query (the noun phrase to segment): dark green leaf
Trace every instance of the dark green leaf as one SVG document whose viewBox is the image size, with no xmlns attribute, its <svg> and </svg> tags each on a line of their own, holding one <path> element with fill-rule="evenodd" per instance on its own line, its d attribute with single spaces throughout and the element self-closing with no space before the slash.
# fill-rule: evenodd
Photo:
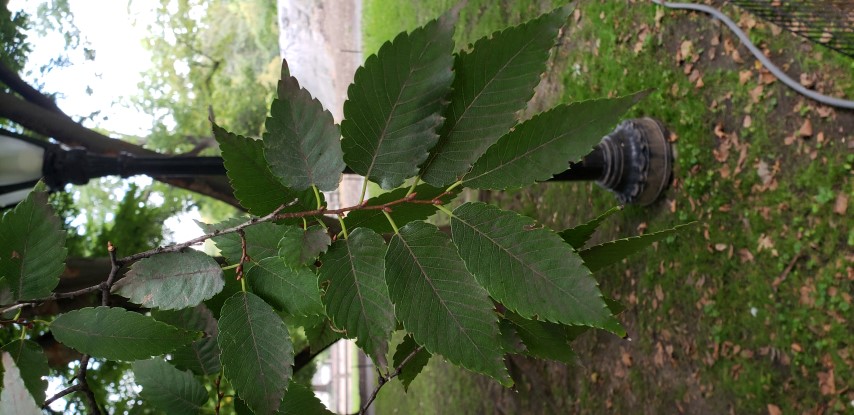
<svg viewBox="0 0 854 415">
<path fill-rule="evenodd" d="M 515 327 L 517 332 L 525 347 L 525 354 L 533 357 L 558 361 L 565 363 L 574 363 L 577 357 L 569 345 L 570 339 L 562 324 L 526 319 L 512 312 L 508 311 L 504 315 Z"/>
<path fill-rule="evenodd" d="M 435 131 L 442 123 L 441 111 L 454 74 L 452 70 L 454 44 L 452 39 L 456 17 L 448 16 L 432 21 L 409 34 L 403 33 L 381 47 L 377 55 L 369 56 L 364 65 L 356 71 L 353 82 L 348 89 L 348 99 L 344 105 L 345 119 L 342 123 L 344 161 L 356 172 L 379 184 L 385 189 L 392 189 L 402 184 L 405 179 L 416 175 L 420 164 L 426 160 L 429 151 L 439 138 Z"/>
<path fill-rule="evenodd" d="M 327 250 L 331 242 L 330 238 L 326 231 L 318 226 L 306 230 L 296 227 L 287 227 L 278 244 L 278 255 L 286 264 L 294 268 L 300 267 L 313 264 L 319 255 Z"/>
<path fill-rule="evenodd" d="M 224 284 L 222 271 L 218 263 L 205 253 L 195 250 L 188 250 L 184 252 L 166 253 L 146 258 L 134 263 L 128 273 L 112 287 L 111 291 L 147 308 L 158 308 L 167 310 L 191 307 L 211 298 L 223 289 Z"/>
<path fill-rule="evenodd" d="M 292 268 L 287 265 L 278 257 L 262 259 L 246 273 L 246 278 L 255 293 L 280 311 L 284 311 L 292 315 L 301 316 L 319 314 L 323 314 L 323 308 L 320 298 L 320 291 L 318 285 L 318 279 L 312 270 L 306 267 Z"/>
<path fill-rule="evenodd" d="M 48 386 L 47 380 L 41 378 L 49 376 L 49 368 L 46 356 L 41 346 L 34 342 L 27 340 L 14 340 L 1 348 L 2 350 L 9 353 L 19 370 L 20 375 L 27 389 L 36 402 L 42 403 L 45 399 L 45 392 Z"/>
<path fill-rule="evenodd" d="M 350 211 L 344 220 L 347 229 L 353 230 L 358 227 L 370 228 L 380 234 L 394 231 L 381 210 L 376 209 Z M 437 209 L 435 205 L 429 204 L 417 204 L 405 203 L 393 207 L 390 214 L 397 225 L 402 226 L 413 221 L 426 219 L 435 213 Z M 423 183 L 415 188 L 416 200 L 430 200 L 438 198 L 445 203 L 449 202 L 458 194 L 457 190 L 445 194 L 443 190 Z M 368 199 L 367 206 L 377 206 L 405 198 L 408 188 L 402 188 Z"/>
<path fill-rule="evenodd" d="M 5 282 L 10 288 L 14 298 L 18 300 L 34 299 L 48 296 L 59 282 L 59 277 L 65 269 L 65 259 L 67 251 L 65 247 L 66 232 L 62 228 L 62 223 L 47 202 L 48 195 L 42 182 L 21 202 L 13 209 L 4 213 L 0 221 L 0 277 L 5 278 Z"/>
<path fill-rule="evenodd" d="M 564 241 L 572 246 L 575 250 L 580 250 L 590 238 L 602 221 L 616 212 L 622 210 L 622 207 L 617 206 L 610 209 L 589 222 L 559 232 L 559 234 Z"/>
<path fill-rule="evenodd" d="M 616 240 L 605 243 L 580 251 L 579 253 L 585 264 L 593 273 L 606 266 L 616 263 L 656 242 L 675 234 L 686 227 L 694 225 L 693 223 L 675 226 L 674 228 L 639 236 Z"/>
<path fill-rule="evenodd" d="M 502 349 L 505 353 L 516 354 L 523 354 L 525 351 L 525 347 L 517 331 L 517 327 L 507 320 L 502 318 L 499 323 Z"/>
<path fill-rule="evenodd" d="M 606 329 L 622 336 L 626 333 L 606 307 L 597 283 L 591 276 L 578 254 L 552 231 L 537 225 L 534 220 L 484 203 L 467 203 L 455 209 L 451 221 L 453 239 L 467 267 L 491 296 L 508 308 L 527 318 L 538 316 L 544 320 L 568 324 L 585 325 Z"/>
<path fill-rule="evenodd" d="M 342 338 L 342 333 L 334 329 L 330 320 L 326 319 L 319 323 L 305 328 L 306 337 L 308 338 L 310 351 L 312 353 L 318 353 L 334 342 Z"/>
<path fill-rule="evenodd" d="M 202 406 L 208 399 L 208 393 L 204 386 L 195 379 L 191 373 L 181 371 L 159 358 L 134 362 L 132 368 L 134 375 L 134 381 L 143 388 L 139 396 L 167 414 L 198 414 L 204 410 Z"/>
<path fill-rule="evenodd" d="M 551 110 L 540 114 L 516 126 L 514 130 L 501 138 L 478 160 L 463 180 L 465 186 L 480 189 L 502 189 L 526 186 L 538 181 L 549 180 L 553 175 L 567 170 L 570 163 L 576 162 L 589 153 L 602 137 L 612 129 L 624 112 L 646 94 L 641 93 L 619 98 L 594 100 L 559 106 Z"/>
<path fill-rule="evenodd" d="M 297 190 L 309 189 L 313 185 L 324 191 L 331 191 L 337 188 L 344 168 L 344 164 L 340 141 L 340 131 L 331 114 L 306 90 L 301 88 L 296 78 L 290 76 L 286 61 L 282 62 L 282 77 L 278 86 L 278 98 L 273 101 L 270 112 L 270 117 L 266 119 L 264 138 L 264 154 L 271 171 L 286 187 Z"/>
<path fill-rule="evenodd" d="M 311 388 L 295 382 L 291 381 L 277 414 L 280 415 L 333 415 L 315 395 Z"/>
<path fill-rule="evenodd" d="M 391 240 L 386 256 L 386 279 L 397 318 L 418 343 L 423 345 L 432 353 L 442 355 L 453 363 L 494 378 L 508 386 L 511 381 L 502 360 L 497 320 L 492 310 L 493 306 L 486 293 L 469 273 L 447 236 L 434 226 L 421 222 L 413 222 L 403 227 Z"/>
<path fill-rule="evenodd" d="M 294 352 L 287 328 L 281 319 L 272 308 L 260 298 L 250 293 L 240 292 L 227 300 L 223 307 L 219 323 L 218 343 L 221 351 L 221 359 L 225 375 L 239 395 L 256 414 L 263 415 L 275 413 L 279 408 L 291 377 Z"/>
<path fill-rule="evenodd" d="M 3 389 L 0 393 L 0 413 L 4 414 L 27 415 L 41 415 L 42 413 L 33 397 L 27 389 L 23 380 L 20 372 L 13 359 L 8 352 L 2 352 L 0 359 L 4 368 L 3 379 Z"/>
<path fill-rule="evenodd" d="M 403 385 L 405 391 L 408 391 L 408 387 L 411 383 L 428 363 L 431 356 L 430 352 L 423 347 L 416 352 L 416 350 L 419 346 L 411 335 L 407 335 L 401 343 L 396 348 L 393 358 L 393 368 L 399 367 L 414 351 L 415 353 L 407 362 L 403 367 L 398 377 Z"/>
<path fill-rule="evenodd" d="M 385 242 L 381 236 L 369 229 L 359 228 L 350 234 L 348 239 L 338 239 L 322 258 L 323 264 L 319 270 L 319 278 L 326 291 L 323 299 L 327 313 L 338 328 L 345 330 L 347 338 L 356 338 L 356 343 L 371 356 L 377 366 L 383 368 L 387 366 L 386 355 L 388 348 L 388 341 L 395 324 L 393 309 L 384 278 L 384 257 L 386 249 Z"/>
<path fill-rule="evenodd" d="M 313 190 L 295 191 L 284 186 L 278 180 L 270 171 L 264 156 L 262 141 L 233 134 L 213 123 L 213 132 L 220 146 L 224 164 L 231 184 L 235 191 L 235 195 L 242 205 L 253 215 L 262 216 L 269 214 L 282 205 L 298 200 L 295 205 L 286 208 L 281 212 L 295 212 L 312 210 L 317 208 Z"/>
<path fill-rule="evenodd" d="M 525 108 L 546 68 L 546 63 L 559 31 L 571 11 L 571 6 L 564 6 L 527 23 L 495 33 L 490 37 L 478 40 L 469 52 L 461 52 L 456 58 L 454 65 L 455 77 L 450 95 L 450 103 L 444 113 L 446 120 L 440 131 L 440 139 L 421 171 L 422 178 L 425 182 L 441 187 L 454 182 L 469 169 L 476 160 L 517 122 L 517 112 Z"/>
<path fill-rule="evenodd" d="M 219 358 L 219 350 L 216 339 L 218 333 L 217 322 L 212 313 L 204 304 L 191 308 L 174 311 L 152 311 L 152 316 L 159 321 L 181 328 L 193 331 L 203 331 L 205 336 L 189 345 L 179 347 L 171 353 L 170 362 L 180 369 L 189 370 L 198 375 L 207 376 L 216 374 L 221 370 Z"/>
<path fill-rule="evenodd" d="M 103 307 L 77 309 L 56 318 L 50 326 L 50 330 L 58 341 L 82 353 L 111 360 L 128 361 L 140 360 L 169 353 L 177 348 L 191 343 L 199 338 L 199 333 L 179 329 L 146 316 L 119 308 Z"/>
<path fill-rule="evenodd" d="M 244 229 L 247 246 L 247 252 L 253 263 L 263 259 L 278 256 L 278 246 L 279 242 L 289 226 L 279 225 L 268 222 L 262 222 Z M 230 264 L 239 264 L 242 254 L 242 244 L 240 235 L 236 233 L 230 233 L 212 238 L 223 255 Z M 232 218 L 225 221 L 211 225 L 197 222 L 207 234 L 217 230 L 221 230 L 233 227 L 246 222 L 249 218 Z"/>
</svg>

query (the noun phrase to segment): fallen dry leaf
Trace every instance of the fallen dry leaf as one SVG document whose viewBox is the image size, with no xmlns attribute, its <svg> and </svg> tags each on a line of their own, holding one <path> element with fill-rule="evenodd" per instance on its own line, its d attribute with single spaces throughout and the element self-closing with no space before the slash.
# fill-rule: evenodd
<svg viewBox="0 0 854 415">
<path fill-rule="evenodd" d="M 679 52 L 680 52 L 683 60 L 688 60 L 692 54 L 693 52 L 693 45 L 691 41 L 687 40 L 685 40 L 680 44 L 680 48 Z"/>
<path fill-rule="evenodd" d="M 732 54 L 731 55 L 732 60 L 736 63 L 742 64 L 744 61 L 741 57 L 739 52 L 737 51 L 739 50 L 733 50 Z"/>
<path fill-rule="evenodd" d="M 753 103 L 758 103 L 760 100 L 763 93 L 764 89 L 762 85 L 760 85 L 750 90 L 749 94 Z"/>
<path fill-rule="evenodd" d="M 768 236 L 762 233 L 758 241 L 757 252 L 761 252 L 764 250 L 770 250 L 774 248 L 774 244 L 772 239 Z"/>
<path fill-rule="evenodd" d="M 790 345 L 792 351 L 799 353 L 803 351 L 802 347 L 800 344 L 796 343 L 792 343 L 791 346 Z"/>
<path fill-rule="evenodd" d="M 840 192 L 837 196 L 834 206 L 834 212 L 840 215 L 845 215 L 848 205 L 848 195 L 844 193 Z"/>
<path fill-rule="evenodd" d="M 784 144 L 788 146 L 793 144 L 795 141 L 795 137 L 792 135 L 788 136 L 787 135 L 784 139 Z"/>
<path fill-rule="evenodd" d="M 816 113 L 822 118 L 826 118 L 832 115 L 833 113 L 833 108 L 829 106 L 821 105 L 819 105 L 816 110 Z"/>
<path fill-rule="evenodd" d="M 799 130 L 798 134 L 802 137 L 809 137 L 813 135 L 813 130 L 811 122 L 809 118 L 807 118 L 802 125 Z"/>
<path fill-rule="evenodd" d="M 743 126 L 744 128 L 748 128 L 752 126 L 752 119 L 750 115 L 746 115 L 743 120 Z"/>
<path fill-rule="evenodd" d="M 658 301 L 663 301 L 664 297 L 663 289 L 662 289 L 661 285 L 659 285 L 657 284 L 654 289 L 656 299 L 658 299 Z"/>
<path fill-rule="evenodd" d="M 827 372 L 818 372 L 817 377 L 818 375 L 819 380 L 820 392 L 823 395 L 835 395 L 837 391 L 836 391 L 834 371 L 830 370 Z"/>
<path fill-rule="evenodd" d="M 801 73 L 800 76 L 800 84 L 806 88 L 810 88 L 815 85 L 816 80 L 816 76 L 813 74 L 805 73 Z"/>
<path fill-rule="evenodd" d="M 773 174 L 772 174 L 768 164 L 764 160 L 760 160 L 757 166 L 757 173 L 762 181 L 763 185 L 768 185 L 773 178 Z"/>
<path fill-rule="evenodd" d="M 782 415 L 782 411 L 777 405 L 768 403 L 770 404 L 767 404 L 768 415 Z"/>
<path fill-rule="evenodd" d="M 696 89 L 700 89 L 704 87 L 704 83 L 702 77 L 701 77 L 696 81 L 695 86 Z"/>
<path fill-rule="evenodd" d="M 754 262 L 754 257 L 752 253 L 746 248 L 740 248 L 738 252 L 742 263 L 750 262 Z"/>
<path fill-rule="evenodd" d="M 631 367 L 633 363 L 633 360 L 630 354 L 626 352 L 622 352 L 621 359 L 623 364 L 627 367 Z"/>
<path fill-rule="evenodd" d="M 714 245 L 716 251 L 721 252 L 726 250 L 728 246 L 727 244 L 723 243 L 718 243 Z"/>
<path fill-rule="evenodd" d="M 580 8 L 576 8 L 573 13 L 573 15 L 575 22 L 578 22 L 581 18 L 581 12 Z"/>
<path fill-rule="evenodd" d="M 692 70 L 689 76 L 688 81 L 692 83 L 696 82 L 700 77 L 700 73 L 698 70 L 694 69 L 695 70 Z"/>
<path fill-rule="evenodd" d="M 746 82 L 750 80 L 754 73 L 750 70 L 744 70 L 739 72 L 739 84 L 743 86 Z"/>
</svg>

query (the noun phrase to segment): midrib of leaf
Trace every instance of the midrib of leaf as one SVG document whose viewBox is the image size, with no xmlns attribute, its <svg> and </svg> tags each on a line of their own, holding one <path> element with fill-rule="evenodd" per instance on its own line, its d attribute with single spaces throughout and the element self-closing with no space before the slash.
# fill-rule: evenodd
<svg viewBox="0 0 854 415">
<path fill-rule="evenodd" d="M 349 241 L 345 241 L 351 272 L 353 274 L 355 289 L 356 287 L 357 296 L 359 299 L 360 305 L 360 309 L 359 311 L 361 315 L 363 320 L 367 322 L 369 320 L 367 314 L 365 314 L 365 305 L 363 296 L 361 292 L 361 287 L 359 283 L 358 275 L 355 269 L 354 258 L 351 250 Z"/>
<path fill-rule="evenodd" d="M 504 71 L 509 65 L 511 61 L 516 59 L 520 53 L 532 43 L 534 39 L 530 39 L 525 45 L 525 46 L 518 51 L 497 71 L 471 100 L 465 107 L 461 114 L 454 120 L 453 125 L 450 125 L 447 131 L 447 135 L 441 136 L 440 137 L 439 141 L 435 147 L 435 151 L 431 153 L 427 160 L 423 165 L 428 168 L 437 157 L 448 142 L 448 138 L 462 119 L 469 111 L 474 104 L 495 80 L 498 74 Z M 418 177 L 420 178 L 423 174 L 423 171 Z M 450 106 L 448 107 L 452 109 L 454 107 Z M 523 75 L 518 77 L 525 77 Z"/>
<path fill-rule="evenodd" d="M 488 235 L 480 231 L 475 227 L 458 216 L 454 216 L 455 219 L 465 224 L 474 231 L 487 239 L 504 252 L 515 260 L 525 268 L 533 272 L 540 280 L 544 281 L 562 293 L 571 297 L 579 304 L 586 309 L 594 313 L 598 310 L 591 308 L 578 298 L 574 293 L 566 291 L 535 269 L 527 266 L 525 262 L 516 255 L 506 249 L 499 243 Z"/>
<path fill-rule="evenodd" d="M 247 321 L 250 332 L 250 336 L 252 340 L 253 344 L 253 354 L 256 359 L 256 363 L 259 370 L 259 374 L 262 380 L 266 380 L 266 375 L 263 369 L 263 363 L 260 356 L 257 352 L 259 348 L 257 341 L 257 336 L 255 336 L 254 327 L 252 324 L 252 315 L 249 310 L 248 305 L 247 297 L 244 292 L 242 300 L 247 318 Z M 265 397 L 268 393 L 268 382 L 262 381 L 265 391 Z"/>
<path fill-rule="evenodd" d="M 448 315 L 452 318 L 457 327 L 459 332 L 462 332 L 469 341 L 469 342 L 484 360 L 489 360 L 487 356 L 485 356 L 477 345 L 477 344 L 468 334 L 466 329 L 461 325 L 456 316 L 448 307 L 445 303 L 444 299 L 440 296 L 431 279 L 427 277 L 428 275 L 421 263 L 404 238 L 398 236 L 410 255 L 414 260 L 425 280 L 430 286 L 432 291 L 446 311 Z"/>
<path fill-rule="evenodd" d="M 379 154 L 379 150 L 386 138 L 387 137 L 386 132 L 389 127 L 391 119 L 394 118 L 397 108 L 401 105 L 400 98 L 412 79 L 412 75 L 416 69 L 420 69 L 424 66 L 411 67 L 402 86 L 400 87 L 391 110 L 386 118 L 373 155 L 371 161 L 371 163 L 364 177 L 369 178 L 374 167 Z M 434 41 L 428 41 L 418 56 L 417 62 L 420 61 L 426 51 L 433 42 Z"/>
<path fill-rule="evenodd" d="M 524 152 L 515 156 L 506 162 L 498 165 L 476 176 L 470 177 L 464 177 L 463 181 L 468 182 L 492 173 L 514 163 L 530 154 L 535 152 L 546 146 L 567 136 L 571 132 L 565 132 L 555 136 L 551 139 L 542 143 L 535 147 L 530 148 Z M 597 117 L 588 121 L 583 125 L 590 125 L 598 122 L 602 117 Z M 574 132 L 578 130 L 578 128 L 574 128 Z M 566 168 L 569 168 L 568 164 Z"/>
<path fill-rule="evenodd" d="M 66 327 L 62 327 L 62 329 L 67 331 L 74 332 L 88 336 L 92 337 L 112 339 L 142 340 L 150 341 L 167 340 L 173 340 L 168 337 L 161 338 L 143 337 L 120 336 L 118 335 L 112 335 L 108 336 L 101 334 L 98 332 L 85 331 L 83 330 Z M 175 327 L 173 326 L 169 325 L 171 327 Z"/>
</svg>

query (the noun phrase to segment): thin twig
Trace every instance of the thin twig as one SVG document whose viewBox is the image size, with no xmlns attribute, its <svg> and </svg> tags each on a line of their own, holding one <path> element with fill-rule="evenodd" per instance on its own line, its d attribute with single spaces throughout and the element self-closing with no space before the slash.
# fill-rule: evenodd
<svg viewBox="0 0 854 415">
<path fill-rule="evenodd" d="M 66 388 L 49 398 L 42 404 L 42 408 L 46 408 L 55 401 L 74 392 L 83 392 L 87 399 L 87 403 L 92 414 L 97 415 L 101 414 L 100 409 L 95 399 L 94 394 L 90 388 L 86 379 L 86 374 L 90 357 L 89 355 L 83 355 L 80 361 L 80 367 L 77 374 L 73 378 L 78 382 L 73 385 Z"/>
<path fill-rule="evenodd" d="M 387 376 L 380 375 L 378 382 L 378 384 L 365 404 L 360 411 L 359 415 L 364 414 L 375 399 L 379 391 L 386 383 L 399 375 L 406 364 L 417 354 L 423 349 L 423 346 L 418 346 L 396 367 L 394 372 Z"/>
<path fill-rule="evenodd" d="M 220 387 L 221 389 L 221 382 L 223 374 L 221 370 L 215 381 L 216 393 L 217 399 L 215 407 L 215 415 L 219 415 L 221 406 L 222 400 L 224 396 L 224 392 L 221 392 Z"/>
<path fill-rule="evenodd" d="M 107 279 L 102 285 L 102 306 L 109 306 L 110 292 L 116 276 L 121 268 L 116 258 L 116 250 L 112 243 L 108 241 L 107 246 L 108 251 L 111 264 L 111 269 Z"/>
</svg>

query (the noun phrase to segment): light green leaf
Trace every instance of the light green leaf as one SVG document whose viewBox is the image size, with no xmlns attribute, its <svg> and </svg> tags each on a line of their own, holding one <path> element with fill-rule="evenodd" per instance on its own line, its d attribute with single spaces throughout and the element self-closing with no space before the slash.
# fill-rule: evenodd
<svg viewBox="0 0 854 415">
<path fill-rule="evenodd" d="M 554 46 L 559 29 L 563 26 L 572 8 L 564 6 L 527 23 L 507 29 L 477 41 L 470 51 L 463 51 L 456 58 L 454 65 L 455 77 L 449 98 L 450 102 L 444 113 L 446 119 L 439 131 L 440 139 L 421 170 L 422 180 L 438 187 L 448 186 L 468 171 L 473 163 L 517 122 L 517 112 L 525 108 L 540 80 L 541 74 L 545 71 L 550 49 Z"/>
<path fill-rule="evenodd" d="M 619 98 L 594 100 L 562 105 L 540 114 L 516 126 L 514 130 L 501 138 L 478 160 L 463 180 L 465 187 L 484 189 L 502 189 L 526 186 L 538 181 L 544 181 L 568 169 L 570 163 L 576 162 L 589 153 L 605 134 L 609 132 L 625 112 L 646 93 L 641 93 Z"/>
<path fill-rule="evenodd" d="M 278 257 L 263 259 L 247 271 L 246 278 L 255 293 L 280 311 L 284 311 L 292 315 L 301 316 L 323 314 L 323 307 L 321 302 L 317 276 L 308 267 L 293 268 L 289 267 Z"/>
<path fill-rule="evenodd" d="M 690 223 L 665 230 L 640 236 L 616 240 L 594 246 L 578 252 L 585 264 L 593 273 L 606 266 L 616 263 L 656 242 L 675 234 L 685 228 L 694 224 Z"/>
<path fill-rule="evenodd" d="M 59 277 L 65 269 L 65 260 L 67 252 L 65 245 L 66 232 L 62 228 L 62 223 L 47 202 L 48 195 L 42 182 L 35 189 L 13 209 L 4 213 L 0 219 L 0 277 L 5 278 L 5 282 L 10 288 L 14 299 L 19 300 L 36 299 L 50 295 L 53 289 L 58 285 Z"/>
<path fill-rule="evenodd" d="M 271 172 L 264 157 L 263 142 L 231 133 L 213 123 L 213 131 L 219 145 L 228 177 L 237 198 L 244 207 L 252 214 L 256 216 L 263 216 L 269 214 L 282 205 L 297 200 L 295 205 L 285 208 L 281 212 L 292 212 L 309 211 L 316 208 L 315 196 L 312 190 L 296 191 L 283 186 Z"/>
<path fill-rule="evenodd" d="M 467 271 L 449 238 L 436 227 L 422 222 L 412 222 L 402 228 L 390 241 L 386 256 L 386 279 L 397 318 L 418 343 L 423 345 L 432 353 L 442 355 L 453 363 L 494 378 L 505 385 L 513 384 L 502 362 L 497 319 L 492 310 L 493 306 L 486 292 Z"/>
<path fill-rule="evenodd" d="M 580 250 L 589 239 L 601 223 L 603 221 L 614 213 L 623 209 L 618 206 L 610 209 L 589 222 L 559 232 L 559 234 L 564 241 L 572 246 L 575 250 Z"/>
<path fill-rule="evenodd" d="M 0 413 L 4 414 L 27 415 L 40 415 L 43 414 L 33 397 L 27 389 L 15 361 L 8 352 L 2 352 L 0 359 L 4 368 L 3 379 L 3 389 L 0 393 Z"/>
<path fill-rule="evenodd" d="M 134 381 L 143 388 L 139 396 L 160 410 L 170 414 L 200 414 L 203 410 L 203 406 L 208 399 L 208 393 L 204 386 L 194 378 L 190 372 L 181 371 L 159 358 L 137 361 L 132 364 L 132 368 L 134 375 Z"/>
<path fill-rule="evenodd" d="M 369 228 L 381 234 L 394 231 L 382 210 L 376 209 L 350 211 L 344 220 L 347 229 L 351 230 L 361 227 Z M 402 226 L 413 221 L 426 219 L 437 211 L 437 206 L 430 204 L 418 204 L 405 203 L 392 207 L 390 214 L 397 225 Z M 417 200 L 430 200 L 438 198 L 444 203 L 448 203 L 459 193 L 458 189 L 448 193 L 441 189 L 433 187 L 427 184 L 423 184 L 416 187 L 414 193 Z M 367 200 L 366 206 L 378 206 L 404 198 L 409 188 L 400 188 Z"/>
<path fill-rule="evenodd" d="M 264 138 L 264 154 L 271 171 L 286 187 L 296 190 L 305 190 L 314 185 L 323 191 L 336 190 L 345 166 L 340 141 L 341 134 L 330 113 L 306 90 L 301 88 L 297 79 L 290 75 L 286 61 L 282 62 L 282 76 L 278 86 L 278 98 L 273 101 L 270 112 L 270 117 L 266 119 Z"/>
<path fill-rule="evenodd" d="M 205 253 L 195 250 L 188 250 L 184 252 L 166 253 L 143 259 L 133 264 L 127 274 L 112 287 L 111 291 L 147 308 L 159 308 L 164 310 L 179 309 L 195 306 L 221 291 L 224 285 L 223 274 L 219 264 Z"/>
<path fill-rule="evenodd" d="M 504 315 L 514 326 L 525 347 L 524 354 L 538 358 L 558 361 L 565 363 L 574 363 L 577 358 L 569 343 L 570 339 L 562 324 L 526 319 L 508 310 Z"/>
<path fill-rule="evenodd" d="M 537 225 L 534 220 L 484 203 L 467 203 L 454 210 L 451 222 L 453 240 L 468 268 L 490 295 L 509 309 L 527 318 L 536 316 L 547 321 L 603 328 L 621 335 L 625 334 L 624 330 L 608 310 L 597 284 L 575 251 L 550 230 Z"/>
<path fill-rule="evenodd" d="M 180 369 L 185 370 L 190 370 L 194 373 L 203 376 L 216 375 L 221 369 L 219 358 L 219 350 L 216 339 L 218 333 L 217 322 L 212 313 L 203 303 L 195 307 L 173 311 L 166 311 L 156 310 L 152 311 L 152 316 L 159 321 L 181 328 L 193 331 L 203 331 L 205 336 L 189 345 L 179 347 L 170 353 L 171 357 L 170 362 Z"/>
<path fill-rule="evenodd" d="M 50 324 L 50 330 L 58 341 L 82 353 L 105 359 L 124 361 L 140 360 L 169 353 L 177 348 L 191 343 L 199 338 L 199 333 L 183 330 L 140 314 L 119 308 L 103 307 L 78 309 L 61 315 Z"/>
<path fill-rule="evenodd" d="M 402 33 L 382 46 L 377 54 L 367 58 L 364 65 L 356 71 L 353 82 L 348 89 L 348 99 L 344 105 L 345 119 L 342 124 L 344 160 L 354 171 L 381 185 L 385 189 L 392 189 L 402 184 L 404 180 L 417 174 L 419 165 L 426 160 L 429 151 L 439 138 L 435 130 L 442 124 L 441 109 L 454 75 L 452 69 L 454 44 L 452 39 L 456 17 L 446 16 L 438 20 L 434 20 L 408 34 Z"/>
<path fill-rule="evenodd" d="M 408 388 L 411 383 L 429 362 L 432 354 L 424 348 L 422 348 L 411 357 L 403 367 L 398 377 L 403 385 L 405 391 L 408 391 Z M 412 354 L 419 346 L 411 335 L 407 335 L 401 343 L 397 346 L 393 358 L 393 368 L 400 367 L 404 360 Z"/>
<path fill-rule="evenodd" d="M 319 269 L 320 284 L 326 288 L 323 298 L 327 313 L 338 328 L 346 331 L 345 337 L 356 338 L 357 345 L 368 353 L 379 368 L 387 367 L 386 356 L 389 338 L 395 324 L 393 309 L 384 278 L 384 259 L 386 247 L 382 237 L 368 228 L 359 228 L 350 234 L 348 239 L 338 239 L 322 258 L 323 265 Z"/>
<path fill-rule="evenodd" d="M 42 403 L 45 399 L 45 392 L 48 386 L 47 380 L 42 378 L 48 376 L 50 370 L 48 365 L 47 358 L 41 346 L 34 342 L 29 340 L 23 340 L 17 339 L 3 346 L 2 350 L 9 353 L 19 370 L 20 375 L 27 389 L 36 402 Z"/>
<path fill-rule="evenodd" d="M 277 414 L 280 415 L 333 415 L 315 395 L 312 389 L 297 382 L 291 381 Z"/>
<path fill-rule="evenodd" d="M 317 226 L 306 230 L 296 227 L 286 227 L 282 236 L 278 244 L 278 255 L 286 264 L 294 268 L 300 267 L 313 264 L 317 258 L 321 253 L 326 252 L 331 242 L 332 241 L 324 228 Z"/>
<path fill-rule="evenodd" d="M 289 226 L 279 225 L 268 222 L 262 222 L 244 229 L 247 252 L 251 259 L 252 264 L 247 264 L 247 269 L 254 263 L 266 258 L 277 257 L 279 250 L 278 246 L 279 242 Z M 212 238 L 224 258 L 231 264 L 236 264 L 240 262 L 242 254 L 242 242 L 239 233 L 231 233 Z M 237 217 L 212 225 L 197 222 L 207 234 L 217 230 L 221 230 L 233 227 L 245 222 L 249 219 Z"/>
<path fill-rule="evenodd" d="M 273 414 L 278 410 L 292 375 L 292 367 L 294 354 L 290 336 L 284 323 L 272 308 L 260 298 L 251 293 L 240 292 L 228 299 L 223 306 L 219 323 L 218 343 L 221 350 L 221 359 L 225 375 L 239 395 L 254 412 L 259 415 Z"/>
</svg>

